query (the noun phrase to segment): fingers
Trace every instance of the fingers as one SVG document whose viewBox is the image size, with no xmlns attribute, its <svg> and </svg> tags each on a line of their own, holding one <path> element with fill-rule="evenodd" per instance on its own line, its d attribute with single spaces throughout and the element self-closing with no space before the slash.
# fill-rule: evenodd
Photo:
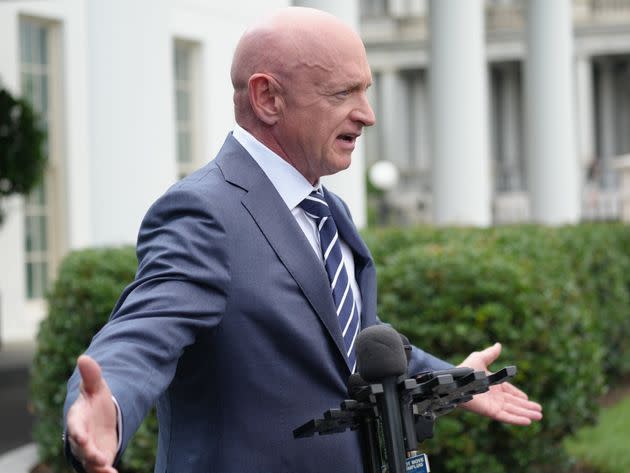
<svg viewBox="0 0 630 473">
<path fill-rule="evenodd" d="M 524 392 L 512 384 L 507 382 L 502 385 L 505 391 L 505 392 L 513 396 L 524 399 L 528 399 L 528 395 Z"/>
<path fill-rule="evenodd" d="M 72 453 L 84 466 L 99 467 L 105 467 L 109 465 L 104 454 L 97 449 L 87 436 L 79 436 L 73 433 L 68 435 L 69 442 Z"/>
<path fill-rule="evenodd" d="M 542 417 L 542 405 L 534 401 L 530 401 L 526 393 L 525 393 L 510 383 L 505 383 L 501 386 L 506 396 L 506 402 L 514 406 L 525 409 L 533 415 L 535 420 L 540 420 Z"/>
<path fill-rule="evenodd" d="M 96 361 L 87 355 L 81 355 L 77 361 L 78 368 L 80 372 L 82 381 L 81 388 L 84 393 L 89 396 L 94 394 L 102 385 L 101 380 L 102 380 L 100 367 Z"/>
<path fill-rule="evenodd" d="M 531 424 L 532 420 L 527 417 L 509 413 L 510 412 L 503 412 L 499 417 L 498 415 L 496 420 L 505 423 L 513 425 L 522 426 L 527 426 Z"/>
<path fill-rule="evenodd" d="M 82 400 L 79 398 L 69 410 L 67 416 L 67 435 L 73 454 L 77 455 L 83 446 L 87 444 L 88 440 L 88 429 Z"/>
<path fill-rule="evenodd" d="M 499 356 L 501 352 L 502 348 L 501 344 L 497 342 L 493 345 L 479 352 L 479 354 L 486 366 L 491 365 Z"/>
<path fill-rule="evenodd" d="M 542 419 L 542 406 L 535 402 L 530 401 L 520 395 L 516 396 L 505 390 L 505 399 L 503 407 L 503 413 L 506 418 L 500 420 L 517 425 L 528 425 L 533 421 L 538 421 Z M 514 388 L 517 392 L 522 393 L 519 389 Z M 506 385 L 505 388 L 512 385 Z"/>
<path fill-rule="evenodd" d="M 81 464 L 87 473 L 117 473 L 117 471 L 111 464 L 111 459 L 97 447 L 88 435 L 81 435 L 76 432 L 71 433 L 68 431 L 68 440 L 72 454 Z"/>
<path fill-rule="evenodd" d="M 82 354 L 76 362 L 81 376 L 80 394 L 67 413 L 67 435 L 70 448 L 74 456 L 83 466 L 88 473 L 117 473 L 112 465 L 116 452 L 116 419 L 115 406 L 106 382 L 102 377 L 101 368 L 95 360 L 88 356 Z"/>
<path fill-rule="evenodd" d="M 538 421 L 542 419 L 542 413 L 538 410 L 527 408 L 529 407 L 514 405 L 507 405 L 502 413 L 501 418 L 496 419 L 510 424 L 528 426 L 534 421 Z"/>
</svg>

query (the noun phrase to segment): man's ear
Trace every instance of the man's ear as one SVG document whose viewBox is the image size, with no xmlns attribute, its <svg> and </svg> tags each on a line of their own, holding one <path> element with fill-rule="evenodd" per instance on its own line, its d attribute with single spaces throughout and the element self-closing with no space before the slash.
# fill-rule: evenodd
<svg viewBox="0 0 630 473">
<path fill-rule="evenodd" d="M 281 101 L 279 84 L 272 76 L 262 73 L 256 73 L 251 76 L 248 83 L 248 91 L 250 103 L 254 114 L 264 123 L 268 125 L 274 125 L 280 117 L 280 111 Z"/>
</svg>

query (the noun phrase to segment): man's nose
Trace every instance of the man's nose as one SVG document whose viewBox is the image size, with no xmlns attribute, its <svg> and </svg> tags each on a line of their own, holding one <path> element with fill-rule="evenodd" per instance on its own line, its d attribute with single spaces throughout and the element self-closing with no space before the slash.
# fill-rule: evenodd
<svg viewBox="0 0 630 473">
<path fill-rule="evenodd" d="M 361 98 L 361 102 L 355 110 L 355 116 L 353 117 L 356 121 L 360 121 L 364 126 L 371 126 L 375 124 L 376 120 L 375 114 L 373 110 L 368 101 L 367 94 L 363 94 Z"/>
</svg>

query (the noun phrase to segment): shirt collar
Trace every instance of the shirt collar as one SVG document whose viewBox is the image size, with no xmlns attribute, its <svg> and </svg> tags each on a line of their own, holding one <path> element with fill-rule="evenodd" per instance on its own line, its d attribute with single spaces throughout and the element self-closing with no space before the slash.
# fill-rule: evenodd
<svg viewBox="0 0 630 473">
<path fill-rule="evenodd" d="M 258 140 L 249 132 L 236 124 L 233 130 L 233 136 L 245 149 L 262 169 L 274 186 L 289 209 L 292 210 L 307 196 L 315 189 L 320 189 L 322 184 L 318 183 L 315 187 L 294 167 Z"/>
</svg>

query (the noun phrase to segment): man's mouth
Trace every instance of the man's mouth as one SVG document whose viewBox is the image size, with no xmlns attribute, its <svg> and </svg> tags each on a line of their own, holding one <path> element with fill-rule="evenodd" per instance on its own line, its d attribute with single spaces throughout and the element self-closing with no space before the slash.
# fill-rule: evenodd
<svg viewBox="0 0 630 473">
<path fill-rule="evenodd" d="M 342 134 L 338 136 L 338 139 L 340 139 L 348 143 L 353 143 L 359 135 L 349 134 Z"/>
</svg>

